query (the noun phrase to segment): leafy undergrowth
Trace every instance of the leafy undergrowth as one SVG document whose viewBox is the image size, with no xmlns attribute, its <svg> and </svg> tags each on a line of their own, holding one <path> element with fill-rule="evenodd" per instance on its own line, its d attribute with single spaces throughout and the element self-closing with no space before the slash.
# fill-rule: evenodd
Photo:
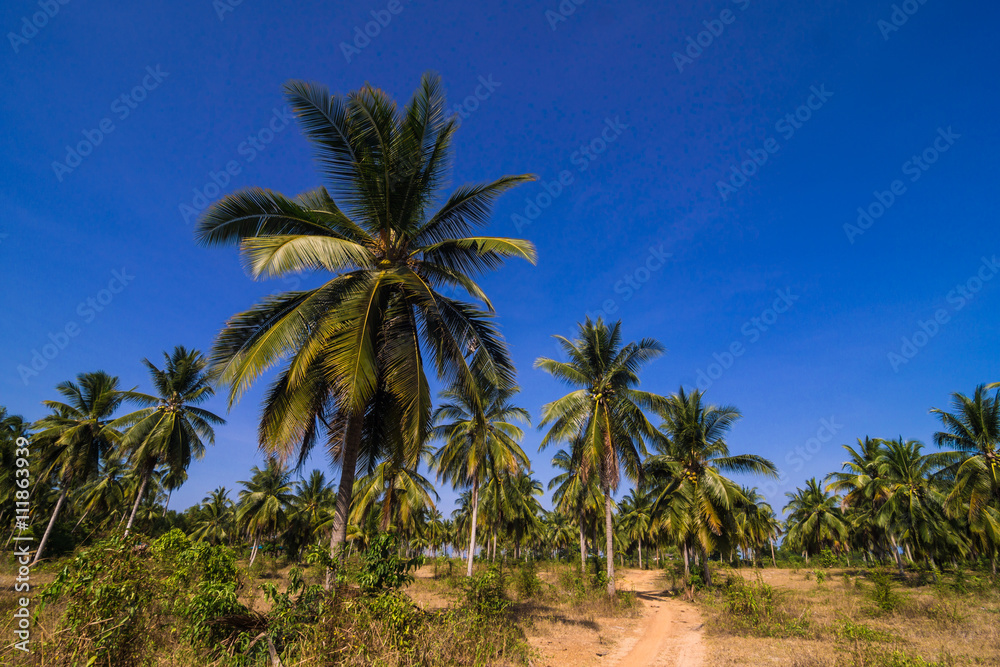
<svg viewBox="0 0 1000 667">
<path fill-rule="evenodd" d="M 327 563 L 322 563 L 311 572 L 293 566 L 285 576 L 273 576 L 257 586 L 230 548 L 190 542 L 181 532 L 170 532 L 146 546 L 140 536 L 104 540 L 65 561 L 54 582 L 42 591 L 34 622 L 40 633 L 33 657 L 35 664 L 98 667 L 137 667 L 147 665 L 246 667 L 285 665 L 324 665 L 406 667 L 420 665 L 523 665 L 529 662 L 530 650 L 513 612 L 509 577 L 495 568 L 480 573 L 457 589 L 453 606 L 439 611 L 423 611 L 399 588 L 409 581 L 414 561 L 398 558 L 394 537 L 378 536 L 356 562 L 355 586 L 343 572 L 336 572 L 337 589 L 331 592 L 316 583 Z M 515 587 L 534 594 L 530 575 Z"/>
</svg>

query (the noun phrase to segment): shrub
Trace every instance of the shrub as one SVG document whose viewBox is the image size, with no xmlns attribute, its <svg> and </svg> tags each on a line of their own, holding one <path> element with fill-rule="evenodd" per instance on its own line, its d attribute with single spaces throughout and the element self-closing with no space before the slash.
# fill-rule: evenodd
<svg viewBox="0 0 1000 667">
<path fill-rule="evenodd" d="M 506 615 L 510 605 L 510 601 L 506 594 L 506 585 L 505 576 L 499 568 L 494 566 L 485 571 L 474 576 L 467 581 L 465 594 L 468 605 L 478 616 L 488 619 L 498 619 Z"/>
<path fill-rule="evenodd" d="M 529 599 L 538 595 L 541 591 L 542 583 L 537 573 L 537 567 L 534 561 L 528 561 L 521 566 L 514 577 L 514 586 L 519 598 L 524 599 Z"/>
<path fill-rule="evenodd" d="M 778 604 L 778 595 L 773 587 L 759 579 L 754 582 L 749 582 L 737 574 L 728 578 L 725 584 L 724 597 L 724 613 L 737 632 L 761 636 L 784 637 L 805 635 L 809 622 L 800 617 L 796 619 Z"/>
<path fill-rule="evenodd" d="M 893 587 L 893 579 L 891 574 L 885 570 L 870 570 L 867 577 L 872 581 L 873 587 L 870 596 L 872 600 L 881 611 L 892 613 L 898 608 L 901 601 L 899 596 L 895 591 Z"/>
<path fill-rule="evenodd" d="M 58 653 L 93 667 L 126 667 L 145 664 L 155 614 L 154 599 L 158 588 L 150 571 L 150 560 L 140 545 L 140 537 L 134 534 L 128 537 L 117 536 L 98 542 L 71 560 L 58 574 L 52 584 L 45 588 L 40 597 L 41 605 L 65 599 L 67 606 L 59 624 L 61 630 L 54 648 Z"/>
<path fill-rule="evenodd" d="M 367 592 L 374 593 L 397 589 L 413 581 L 413 577 L 408 572 L 418 565 L 417 559 L 403 559 L 398 556 L 398 540 L 394 535 L 387 533 L 381 533 L 372 539 L 362 556 L 362 565 L 361 572 L 358 578 L 362 589 Z"/>
</svg>

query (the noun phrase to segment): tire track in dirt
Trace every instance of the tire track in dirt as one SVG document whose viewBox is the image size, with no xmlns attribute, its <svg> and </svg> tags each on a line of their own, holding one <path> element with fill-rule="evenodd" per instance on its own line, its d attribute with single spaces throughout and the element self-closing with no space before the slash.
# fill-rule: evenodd
<svg viewBox="0 0 1000 667">
<path fill-rule="evenodd" d="M 660 578 L 662 574 L 656 571 L 642 572 L 634 582 L 636 594 L 647 608 L 646 618 L 638 639 L 628 652 L 616 662 L 621 667 L 703 667 L 706 657 L 706 649 L 703 640 L 703 622 L 699 610 L 693 605 L 671 597 L 662 590 Z"/>
</svg>

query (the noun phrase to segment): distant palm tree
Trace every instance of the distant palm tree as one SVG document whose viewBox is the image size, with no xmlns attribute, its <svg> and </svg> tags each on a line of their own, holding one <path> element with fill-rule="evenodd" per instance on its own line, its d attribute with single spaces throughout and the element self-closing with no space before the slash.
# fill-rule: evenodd
<svg viewBox="0 0 1000 667">
<path fill-rule="evenodd" d="M 238 526 L 253 540 L 249 565 L 253 565 L 262 539 L 278 534 L 287 524 L 295 501 L 290 472 L 274 459 L 269 459 L 263 470 L 255 466 L 251 470 L 251 480 L 238 482 L 246 488 L 240 491 L 236 515 Z"/>
<path fill-rule="evenodd" d="M 576 519 L 578 527 L 580 552 L 580 571 L 585 574 L 587 555 L 586 529 L 592 527 L 594 519 L 603 509 L 603 498 L 601 494 L 598 476 L 584 473 L 581 467 L 583 450 L 582 443 L 572 444 L 569 451 L 561 449 L 556 453 L 551 462 L 552 466 L 563 471 L 551 479 L 547 488 L 553 492 L 552 498 L 555 508 L 560 512 Z"/>
<path fill-rule="evenodd" d="M 141 481 L 125 531 L 126 535 L 130 532 L 154 470 L 161 465 L 165 470 L 164 484 L 171 489 L 182 479 L 193 458 L 201 458 L 204 453 L 204 440 L 214 444 L 214 425 L 225 424 L 224 419 L 197 406 L 210 398 L 214 392 L 205 373 L 207 362 L 198 351 L 176 346 L 172 354 L 164 353 L 165 366 L 162 371 L 147 359 L 143 360 L 150 373 L 157 396 L 129 391 L 128 399 L 147 406 L 129 416 L 131 425 L 121 442 L 121 449 L 140 476 Z"/>
<path fill-rule="evenodd" d="M 638 560 L 639 568 L 643 569 L 642 551 L 643 539 L 648 537 L 652 524 L 652 508 L 655 498 L 651 497 L 650 492 L 633 489 L 619 502 L 619 515 L 623 530 L 630 540 L 636 542 L 638 547 Z"/>
<path fill-rule="evenodd" d="M 476 546 L 476 534 L 479 521 L 479 497 L 481 486 L 489 478 L 512 473 L 528 465 L 528 460 L 518 442 L 524 435 L 517 423 L 530 423 L 530 415 L 525 409 L 512 405 L 511 400 L 519 390 L 513 386 L 498 386 L 481 377 L 471 389 L 457 384 L 441 393 L 444 403 L 435 411 L 433 436 L 444 441 L 435 458 L 435 465 L 439 478 L 452 483 L 455 488 L 471 488 L 469 525 L 470 533 L 467 575 L 471 577 Z"/>
<path fill-rule="evenodd" d="M 129 421 L 129 416 L 115 420 L 111 419 L 128 394 L 118 389 L 118 378 L 100 371 L 77 375 L 77 382 L 67 381 L 57 386 L 57 390 L 67 401 L 42 401 L 53 413 L 35 423 L 35 451 L 40 451 L 42 478 L 53 476 L 60 488 L 59 496 L 47 527 L 36 552 L 33 564 L 41 559 L 56 520 L 68 494 L 75 485 L 83 484 L 98 472 L 100 461 L 122 437 L 116 426 Z"/>
<path fill-rule="evenodd" d="M 93 514 L 97 517 L 98 525 L 107 525 L 114 521 L 123 519 L 123 508 L 126 502 L 126 491 L 128 487 L 128 467 L 122 459 L 107 456 L 100 464 L 98 472 L 75 493 L 72 501 L 81 513 L 77 526 L 81 524 L 88 515 Z"/>
<path fill-rule="evenodd" d="M 667 503 L 675 503 L 674 511 L 683 511 L 687 516 L 677 522 L 683 529 L 682 547 L 687 561 L 692 538 L 701 550 L 704 582 L 711 584 L 711 572 L 708 566 L 708 558 L 723 533 L 724 524 L 738 502 L 747 502 L 738 485 L 722 475 L 723 472 L 748 473 L 777 477 L 777 469 L 772 462 L 760 456 L 748 454 L 731 455 L 726 440 L 729 431 L 742 415 L 735 407 L 705 404 L 700 390 L 687 393 L 682 386 L 658 411 L 663 420 L 660 430 L 664 436 L 657 441 L 658 454 L 649 458 L 647 465 L 659 491 L 655 512 L 661 511 Z"/>
<path fill-rule="evenodd" d="M 951 546 L 956 548 L 943 508 L 945 497 L 933 476 L 940 468 L 941 454 L 922 455 L 923 444 L 918 441 L 900 439 L 893 441 L 884 441 L 879 460 L 879 473 L 884 482 L 886 497 L 875 518 L 879 526 L 887 529 L 901 574 L 902 564 L 898 554 L 897 544 L 905 549 L 912 560 L 914 551 L 926 558 L 934 569 L 933 555 L 936 545 L 945 542 L 952 542 Z"/>
<path fill-rule="evenodd" d="M 848 536 L 848 525 L 839 507 L 839 497 L 829 494 L 823 490 L 816 478 L 807 480 L 805 489 L 798 488 L 794 491 L 786 494 L 790 500 L 783 510 L 789 514 L 786 523 L 788 527 L 786 538 L 788 544 L 801 549 L 808 564 L 810 553 L 816 553 L 824 546 L 836 546 L 845 542 Z"/>
<path fill-rule="evenodd" d="M 416 466 L 404 466 L 395 458 L 380 462 L 372 473 L 359 478 L 355 484 L 353 508 L 350 517 L 351 522 L 358 524 L 363 523 L 367 514 L 378 504 L 380 517 L 379 530 L 388 531 L 393 524 L 400 530 L 413 530 L 415 518 L 421 509 L 434 507 L 434 503 L 439 497 L 433 486 L 432 482 L 417 472 Z"/>
<path fill-rule="evenodd" d="M 321 470 L 314 469 L 307 478 L 300 480 L 297 484 L 294 505 L 295 510 L 293 521 L 299 523 L 304 533 L 304 543 L 314 543 L 321 534 L 326 534 L 332 524 L 336 496 L 333 488 Z"/>
<path fill-rule="evenodd" d="M 426 74 L 409 104 L 400 111 L 384 91 L 368 86 L 344 96 L 332 96 L 326 87 L 295 81 L 285 85 L 286 96 L 299 119 L 331 191 L 321 187 L 292 200 L 276 192 L 252 188 L 231 194 L 207 210 L 199 224 L 197 238 L 205 245 L 238 245 L 255 280 L 314 270 L 324 272 L 329 280 L 318 288 L 269 297 L 250 310 L 232 317 L 213 347 L 213 364 L 220 378 L 230 386 L 230 405 L 271 366 L 284 364 L 266 399 L 260 430 L 260 446 L 284 457 L 304 459 L 325 428 L 328 449 L 335 453 L 342 469 L 330 552 L 345 544 L 357 463 L 366 424 L 392 415 L 395 430 L 414 449 L 425 439 L 431 413 L 431 399 L 423 354 L 431 354 L 438 375 L 472 390 L 469 354 L 485 357 L 497 376 L 513 381 L 513 364 L 492 317 L 492 303 L 472 278 L 498 268 L 510 256 L 535 262 L 535 249 L 528 241 L 475 235 L 473 230 L 488 223 L 493 205 L 504 192 L 534 177 L 507 176 L 486 184 L 461 186 L 439 205 L 450 166 L 451 139 L 458 126 L 456 118 L 445 118 L 446 104 L 439 78 Z M 461 288 L 476 304 L 446 296 L 444 290 Z"/>
<path fill-rule="evenodd" d="M 29 425 L 22 417 L 15 415 L 10 415 L 4 406 L 0 406 L 0 525 L 8 525 L 16 507 L 15 493 L 19 490 L 26 491 L 19 484 L 18 479 L 28 479 L 17 473 L 16 457 L 17 442 L 19 438 L 28 439 L 30 434 Z M 25 480 L 22 484 L 29 484 Z"/>
<path fill-rule="evenodd" d="M 568 384 L 580 388 L 544 406 L 540 426 L 551 425 L 539 448 L 558 442 L 578 443 L 581 448 L 581 474 L 597 474 L 604 497 L 608 596 L 615 595 L 612 494 L 618 487 L 622 470 L 633 480 L 638 479 L 641 467 L 641 455 L 645 453 L 644 439 L 654 439 L 659 436 L 642 411 L 663 406 L 663 398 L 638 389 L 640 368 L 663 353 L 663 346 L 651 338 L 622 346 L 620 321 L 609 327 L 599 318 L 595 323 L 588 318 L 579 327 L 578 339 L 572 341 L 561 336 L 555 336 L 570 361 L 564 362 L 540 357 L 534 365 Z"/>
<path fill-rule="evenodd" d="M 232 526 L 234 518 L 233 502 L 228 498 L 229 492 L 223 485 L 214 490 L 202 500 L 202 504 L 197 513 L 191 537 L 197 541 L 207 541 L 212 544 L 220 544 L 231 541 L 232 535 Z"/>
</svg>

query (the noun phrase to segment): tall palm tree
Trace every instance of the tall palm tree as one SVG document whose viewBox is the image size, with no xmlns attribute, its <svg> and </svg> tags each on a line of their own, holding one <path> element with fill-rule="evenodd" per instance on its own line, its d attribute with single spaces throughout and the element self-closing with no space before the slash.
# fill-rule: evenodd
<svg viewBox="0 0 1000 667">
<path fill-rule="evenodd" d="M 67 496 L 74 486 L 84 483 L 97 473 L 101 460 L 122 437 L 116 427 L 129 421 L 129 415 L 114 421 L 113 416 L 128 394 L 118 389 L 118 378 L 100 371 L 77 375 L 77 382 L 63 382 L 55 388 L 67 401 L 42 401 L 53 413 L 36 422 L 35 448 L 41 452 L 42 478 L 54 477 L 60 491 L 48 525 L 37 549 L 33 564 L 39 561 Z"/>
<path fill-rule="evenodd" d="M 848 526 L 840 509 L 839 497 L 826 493 L 815 478 L 807 480 L 805 489 L 798 488 L 794 491 L 786 494 L 790 500 L 783 510 L 789 514 L 786 523 L 788 527 L 786 538 L 789 545 L 802 549 L 807 563 L 811 553 L 816 553 L 824 546 L 836 546 L 845 542 L 848 536 Z"/>
<path fill-rule="evenodd" d="M 196 234 L 203 245 L 238 245 L 254 279 L 321 270 L 330 277 L 321 287 L 269 297 L 250 310 L 233 317 L 218 337 L 212 354 L 216 372 L 230 387 L 230 405 L 268 368 L 284 364 L 266 399 L 260 431 L 260 445 L 287 458 L 297 451 L 301 462 L 325 430 L 328 449 L 335 452 L 342 470 L 330 551 L 337 551 L 346 539 L 349 507 L 365 423 L 395 412 L 404 441 L 415 449 L 425 438 L 432 410 L 423 354 L 430 352 L 438 377 L 462 383 L 470 392 L 474 383 L 468 361 L 471 351 L 485 358 L 498 376 L 513 381 L 513 364 L 493 319 L 492 303 L 472 278 L 499 267 L 509 256 L 535 261 L 535 247 L 523 240 L 473 235 L 473 229 L 487 225 L 494 202 L 506 191 L 534 177 L 510 175 L 489 183 L 461 186 L 445 199 L 441 193 L 450 168 L 451 143 L 458 121 L 445 117 L 446 101 L 438 77 L 426 74 L 409 104 L 401 111 L 382 90 L 368 86 L 344 96 L 332 96 L 326 87 L 294 81 L 285 85 L 285 94 L 298 117 L 328 185 L 292 199 L 273 191 L 252 188 L 229 195 L 205 212 Z M 447 288 L 461 288 L 475 303 L 444 296 Z"/>
<path fill-rule="evenodd" d="M 582 465 L 583 443 L 571 445 L 569 452 L 561 448 L 552 459 L 552 466 L 563 471 L 550 480 L 548 487 L 553 493 L 552 500 L 556 510 L 577 520 L 579 536 L 581 574 L 585 573 L 587 556 L 586 532 L 599 512 L 603 509 L 603 505 L 598 476 L 583 472 Z"/>
<path fill-rule="evenodd" d="M 986 386 L 977 386 L 971 398 L 959 393 L 953 393 L 952 413 L 936 408 L 931 410 L 941 421 L 945 430 L 934 434 L 935 444 L 955 450 L 947 457 L 951 462 L 955 483 L 947 497 L 945 505 L 951 515 L 956 515 L 964 500 L 968 505 L 968 519 L 973 531 L 979 534 L 989 547 L 993 572 L 996 573 L 997 554 L 1000 550 L 1000 390 L 991 398 L 986 391 L 1000 388 L 1000 382 Z"/>
<path fill-rule="evenodd" d="M 687 560 L 691 539 L 695 540 L 701 552 L 705 584 L 711 584 L 708 558 L 723 535 L 723 526 L 737 502 L 746 502 L 738 485 L 724 476 L 723 472 L 748 473 L 777 477 L 777 469 L 771 461 L 753 454 L 730 455 L 726 435 L 742 415 L 735 407 L 704 404 L 702 393 L 697 390 L 687 393 L 682 386 L 658 411 L 663 420 L 661 427 L 663 437 L 657 440 L 658 453 L 647 462 L 652 477 L 657 480 L 659 495 L 654 511 L 661 511 L 670 500 L 677 503 L 676 511 L 683 507 L 686 517 L 678 523 L 684 526 L 683 548 Z"/>
<path fill-rule="evenodd" d="M 640 368 L 663 353 L 663 346 L 652 338 L 622 345 L 620 321 L 609 327 L 600 318 L 595 322 L 588 317 L 579 327 L 578 339 L 572 341 L 562 336 L 555 336 L 569 360 L 564 362 L 546 358 L 537 359 L 534 366 L 578 389 L 557 400 L 543 406 L 540 426 L 551 425 L 539 449 L 556 442 L 576 442 L 581 448 L 581 471 L 583 475 L 597 474 L 604 497 L 608 596 L 615 595 L 612 494 L 618 487 L 622 469 L 630 479 L 637 480 L 641 470 L 641 455 L 645 453 L 644 439 L 656 439 L 657 433 L 642 411 L 663 406 L 663 398 L 638 389 Z"/>
<path fill-rule="evenodd" d="M 468 557 L 467 576 L 471 577 L 476 546 L 476 536 L 479 519 L 479 497 L 481 485 L 489 478 L 512 473 L 528 465 L 528 459 L 518 443 L 524 433 L 517 423 L 530 423 L 530 415 L 525 409 L 512 405 L 511 400 L 519 390 L 513 385 L 498 385 L 481 376 L 471 389 L 461 384 L 457 384 L 442 392 L 441 397 L 445 402 L 435 411 L 433 436 L 444 441 L 435 458 L 435 464 L 439 478 L 452 483 L 454 488 L 471 488 L 470 544 Z"/>
<path fill-rule="evenodd" d="M 214 425 L 224 424 L 225 420 L 211 412 L 197 406 L 210 398 L 214 391 L 205 372 L 208 361 L 196 350 L 190 350 L 178 345 L 171 354 L 164 353 L 165 365 L 162 371 L 147 359 L 142 360 L 150 373 L 157 396 L 129 391 L 128 399 L 147 406 L 130 415 L 132 425 L 121 440 L 121 449 L 140 476 L 140 483 L 125 531 L 126 536 L 131 530 L 151 477 L 158 466 L 164 467 L 164 485 L 173 488 L 184 475 L 193 458 L 201 458 L 204 454 L 204 440 L 214 444 Z"/>
<path fill-rule="evenodd" d="M 238 525 L 253 540 L 249 565 L 253 564 L 261 542 L 264 538 L 278 534 L 286 525 L 294 505 L 293 487 L 291 481 L 291 473 L 273 458 L 268 460 L 263 470 L 255 466 L 251 470 L 251 480 L 238 482 L 246 488 L 240 491 L 236 516 Z"/>
</svg>

